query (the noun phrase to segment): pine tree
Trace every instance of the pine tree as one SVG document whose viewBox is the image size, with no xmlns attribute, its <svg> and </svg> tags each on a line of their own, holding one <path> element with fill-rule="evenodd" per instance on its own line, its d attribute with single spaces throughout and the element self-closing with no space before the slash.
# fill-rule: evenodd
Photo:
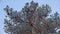
<svg viewBox="0 0 60 34">
<path fill-rule="evenodd" d="M 5 16 L 8 17 L 4 19 L 4 23 L 5 25 L 4 29 L 6 33 L 11 34 L 51 34 L 55 33 L 56 29 L 55 31 L 55 28 L 60 27 L 60 22 L 59 24 L 60 20 L 59 15 L 57 12 L 52 15 L 48 15 L 51 13 L 51 9 L 49 5 L 46 4 L 46 5 L 39 6 L 37 2 L 36 4 L 33 0 L 32 2 L 28 3 L 25 4 L 24 9 L 23 7 L 21 11 L 16 11 L 12 9 L 14 8 L 9 8 L 8 4 L 5 9 L 4 7 L 4 11 L 5 10 L 7 15 Z M 49 16 L 51 17 L 48 17 Z M 8 19 L 7 20 L 7 18 L 8 18 Z"/>
</svg>

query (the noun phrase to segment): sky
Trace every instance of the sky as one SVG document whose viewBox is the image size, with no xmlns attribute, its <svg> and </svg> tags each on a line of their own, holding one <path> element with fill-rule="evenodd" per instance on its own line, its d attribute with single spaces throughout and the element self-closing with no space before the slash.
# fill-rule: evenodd
<svg viewBox="0 0 60 34">
<path fill-rule="evenodd" d="M 9 7 L 14 9 L 15 10 L 19 11 L 24 7 L 25 3 L 30 2 L 33 0 L 0 0 L 0 34 L 7 34 L 5 33 L 3 27 L 4 29 L 4 20 L 6 13 L 3 9 L 6 7 L 7 4 Z M 39 5 L 40 6 L 44 4 L 44 5 L 47 4 L 51 7 L 52 11 L 52 13 L 55 13 L 57 11 L 60 15 L 60 0 L 34 0 L 32 1 L 37 2 Z"/>
</svg>

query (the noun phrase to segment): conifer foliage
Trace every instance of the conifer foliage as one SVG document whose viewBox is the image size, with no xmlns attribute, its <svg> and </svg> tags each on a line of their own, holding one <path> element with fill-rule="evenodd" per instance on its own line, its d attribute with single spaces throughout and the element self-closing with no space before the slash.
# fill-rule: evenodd
<svg viewBox="0 0 60 34">
<path fill-rule="evenodd" d="M 39 6 L 37 2 L 36 4 L 34 1 L 29 2 L 31 3 L 26 3 L 24 7 L 24 9 L 23 7 L 21 11 L 16 11 L 12 8 L 10 8 L 7 4 L 6 8 L 3 9 L 5 10 L 7 15 L 5 16 L 9 18 L 7 19 L 6 17 L 4 20 L 4 31 L 9 34 L 52 34 L 56 32 L 55 28 L 56 28 L 60 27 L 60 18 L 58 13 L 57 12 L 52 15 L 48 15 L 51 13 L 51 9 L 49 5 L 46 4 L 46 5 Z M 49 16 L 51 17 L 48 17 Z"/>
</svg>

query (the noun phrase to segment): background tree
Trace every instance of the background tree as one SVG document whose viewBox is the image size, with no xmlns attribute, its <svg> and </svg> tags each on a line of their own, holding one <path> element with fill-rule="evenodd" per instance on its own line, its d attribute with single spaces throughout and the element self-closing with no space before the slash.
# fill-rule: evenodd
<svg viewBox="0 0 60 34">
<path fill-rule="evenodd" d="M 16 11 L 12 9 L 14 8 L 9 8 L 8 4 L 5 9 L 4 7 L 4 11 L 5 10 L 7 14 L 6 17 L 9 17 L 8 19 L 6 18 L 4 20 L 5 27 L 4 28 L 6 33 L 11 34 L 51 34 L 56 33 L 55 28 L 60 27 L 60 18 L 58 13 L 57 12 L 52 15 L 49 15 L 51 13 L 51 9 L 49 5 L 45 4 L 47 5 L 42 5 L 41 7 L 37 4 L 39 3 L 36 3 L 32 1 L 33 2 L 27 3 L 25 4 L 24 9 L 23 7 L 21 11 Z M 49 16 L 51 17 L 49 19 L 48 15 Z"/>
</svg>

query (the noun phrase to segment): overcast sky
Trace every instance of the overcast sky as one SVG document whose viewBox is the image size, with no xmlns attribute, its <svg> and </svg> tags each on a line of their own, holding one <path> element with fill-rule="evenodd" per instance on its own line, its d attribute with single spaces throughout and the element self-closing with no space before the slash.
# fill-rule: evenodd
<svg viewBox="0 0 60 34">
<path fill-rule="evenodd" d="M 14 9 L 15 10 L 20 11 L 24 6 L 26 2 L 31 2 L 32 0 L 4 0 L 0 0 L 0 34 L 6 34 L 4 31 L 3 26 L 4 28 L 4 20 L 6 13 L 6 12 L 2 9 L 6 7 L 6 5 L 9 5 L 9 7 Z M 38 2 L 39 6 L 41 6 L 43 4 L 47 4 L 51 7 L 52 11 L 52 13 L 53 13 L 57 11 L 60 15 L 60 0 L 34 0 L 32 1 L 37 2 Z"/>
</svg>

